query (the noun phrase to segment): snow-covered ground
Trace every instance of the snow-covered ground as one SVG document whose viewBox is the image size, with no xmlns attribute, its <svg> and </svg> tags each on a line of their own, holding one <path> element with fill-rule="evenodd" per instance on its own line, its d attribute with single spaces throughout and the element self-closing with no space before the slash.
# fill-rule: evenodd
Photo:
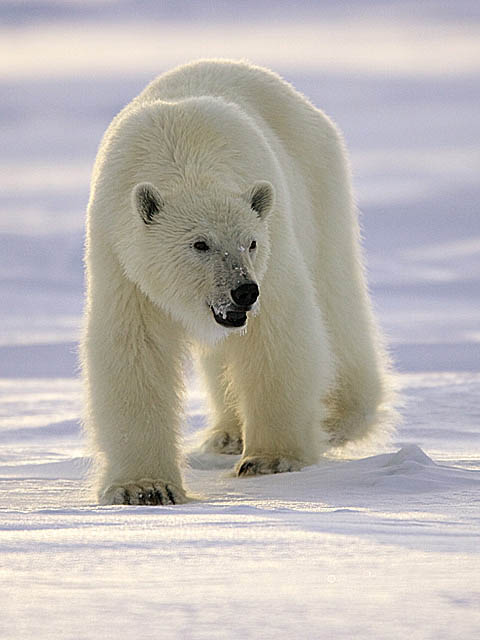
<svg viewBox="0 0 480 640">
<path fill-rule="evenodd" d="M 480 627 L 480 134 L 480 13 L 476 2 L 261 2 L 230 3 L 84 2 L 4 2 L 0 7 L 0 400 L 0 569 L 3 611 L 0 617 L 1 639 L 182 638 L 401 638 L 424 639 L 477 638 Z M 339 122 L 349 144 L 362 217 L 372 293 L 396 363 L 403 400 L 403 420 L 390 447 L 345 460 L 326 460 L 299 473 L 237 480 L 229 475 L 235 457 L 188 454 L 187 483 L 200 497 L 197 502 L 175 507 L 97 507 L 84 478 L 89 464 L 79 424 L 81 401 L 75 353 L 82 303 L 82 237 L 89 173 L 101 134 L 115 113 L 154 75 L 181 61 L 204 55 L 246 57 L 275 68 Z M 186 449 L 206 419 L 201 389 L 192 377 L 186 409 Z"/>
</svg>

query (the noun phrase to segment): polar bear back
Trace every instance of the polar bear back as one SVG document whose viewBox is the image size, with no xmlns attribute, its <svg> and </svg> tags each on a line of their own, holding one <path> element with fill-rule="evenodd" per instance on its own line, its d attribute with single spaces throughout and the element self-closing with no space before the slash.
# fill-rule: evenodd
<svg viewBox="0 0 480 640">
<path fill-rule="evenodd" d="M 300 160 L 307 173 L 316 173 L 311 161 L 326 165 L 327 161 L 326 155 L 328 146 L 334 151 L 339 138 L 339 132 L 330 119 L 320 110 L 315 107 L 301 94 L 274 72 L 242 62 L 222 60 L 205 60 L 194 62 L 162 75 L 150 83 L 142 93 L 137 97 L 136 102 L 151 102 L 157 100 L 175 101 L 193 97 L 208 96 L 222 98 L 239 106 L 255 120 L 262 119 L 258 124 L 263 132 L 266 126 L 281 141 L 296 160 Z M 320 155 L 318 142 L 323 143 Z"/>
</svg>

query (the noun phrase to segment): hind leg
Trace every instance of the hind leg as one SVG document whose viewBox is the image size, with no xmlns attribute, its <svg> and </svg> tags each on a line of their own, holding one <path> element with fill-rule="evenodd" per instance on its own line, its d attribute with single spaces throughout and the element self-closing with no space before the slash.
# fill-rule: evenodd
<svg viewBox="0 0 480 640">
<path fill-rule="evenodd" d="M 202 352 L 199 357 L 202 375 L 208 394 L 210 409 L 211 422 L 201 435 L 201 449 L 205 452 L 210 452 L 228 454 L 241 454 L 243 449 L 242 424 L 236 409 L 236 402 L 233 395 L 225 362 L 221 348 L 217 348 L 209 351 Z"/>
<path fill-rule="evenodd" d="M 395 413 L 390 406 L 394 397 L 391 391 L 391 377 L 389 373 L 389 363 L 375 319 L 365 277 L 364 261 L 357 212 L 351 193 L 351 176 L 343 145 L 336 131 L 319 115 L 319 127 L 331 129 L 325 139 L 329 141 L 326 150 L 328 161 L 325 165 L 316 159 L 321 157 L 312 137 L 311 156 L 313 160 L 311 168 L 315 175 L 313 201 L 321 204 L 316 213 L 316 252 L 309 263 L 315 285 L 317 300 L 322 309 L 336 363 L 335 380 L 326 401 L 328 416 L 323 425 L 332 446 L 341 446 L 347 443 L 382 436 L 388 432 Z"/>
</svg>

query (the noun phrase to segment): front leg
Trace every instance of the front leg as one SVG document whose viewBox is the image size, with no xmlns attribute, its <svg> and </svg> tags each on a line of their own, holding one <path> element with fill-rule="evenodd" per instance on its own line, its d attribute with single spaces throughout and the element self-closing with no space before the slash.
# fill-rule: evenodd
<svg viewBox="0 0 480 640">
<path fill-rule="evenodd" d="M 82 348 L 84 376 L 87 394 L 87 425 L 92 435 L 99 470 L 97 488 L 99 501 L 103 504 L 175 504 L 187 501 L 183 487 L 179 464 L 179 451 L 177 441 L 181 411 L 180 398 L 182 394 L 181 347 L 181 336 L 171 320 L 152 304 L 134 285 L 123 283 L 121 288 L 109 287 L 118 297 L 109 296 L 109 291 L 102 291 L 103 297 L 93 296 L 89 313 L 87 329 Z"/>
<path fill-rule="evenodd" d="M 327 414 L 324 401 L 331 386 L 333 364 L 328 339 L 320 312 L 307 286 L 303 286 L 302 311 L 296 308 L 288 309 L 284 300 L 276 304 L 277 296 L 268 297 L 268 290 L 263 297 L 261 312 L 258 317 L 250 319 L 247 334 L 233 338 L 230 361 L 235 363 L 232 373 L 234 377 L 234 387 L 239 396 L 241 413 L 244 420 L 244 449 L 242 458 L 235 468 L 238 476 L 296 471 L 309 464 L 315 463 L 327 447 L 328 435 L 321 426 Z M 298 291 L 302 289 L 301 283 L 297 283 Z"/>
</svg>

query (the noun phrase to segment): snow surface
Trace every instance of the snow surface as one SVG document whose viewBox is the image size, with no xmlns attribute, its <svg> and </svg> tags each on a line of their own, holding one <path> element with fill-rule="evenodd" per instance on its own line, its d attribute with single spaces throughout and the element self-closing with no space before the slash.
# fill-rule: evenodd
<svg viewBox="0 0 480 640">
<path fill-rule="evenodd" d="M 417 639 L 477 638 L 480 630 L 480 261 L 479 184 L 480 16 L 478 2 L 389 2 L 385 1 L 197 3 L 6 1 L 0 7 L 0 120 L 3 143 L 0 149 L 0 565 L 2 598 L 1 639 L 180 638 L 405 638 Z M 195 432 L 206 423 L 203 394 L 192 377 L 186 405 L 185 443 L 188 485 L 199 497 L 195 503 L 171 507 L 97 507 L 85 480 L 89 464 L 79 423 L 82 402 L 75 354 L 82 303 L 82 236 L 89 175 L 100 136 L 115 113 L 138 92 L 153 75 L 194 56 L 243 56 L 275 68 L 333 117 L 344 130 L 351 151 L 367 252 L 372 293 L 395 359 L 403 402 L 403 422 L 387 449 L 360 453 L 350 459 L 327 459 L 298 473 L 238 480 L 230 475 L 236 456 L 199 455 L 192 449 Z"/>
</svg>

